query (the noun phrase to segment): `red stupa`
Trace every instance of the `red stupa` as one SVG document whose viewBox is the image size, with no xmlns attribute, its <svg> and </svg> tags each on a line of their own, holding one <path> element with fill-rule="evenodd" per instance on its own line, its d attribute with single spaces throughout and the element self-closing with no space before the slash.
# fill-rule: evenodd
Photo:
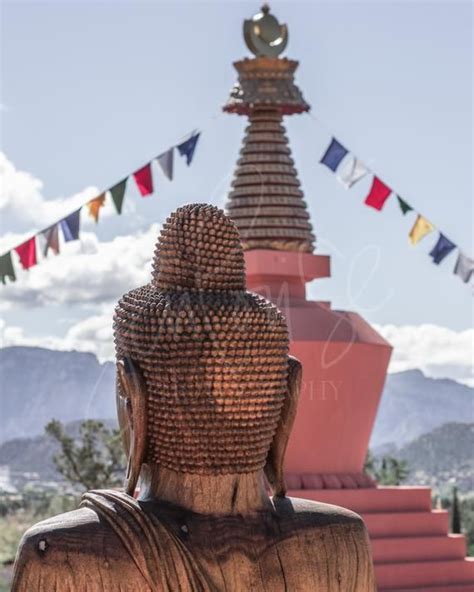
<svg viewBox="0 0 474 592">
<path fill-rule="evenodd" d="M 249 120 L 226 208 L 239 228 L 245 251 L 248 288 L 272 300 L 286 315 L 291 337 L 291 352 L 303 363 L 303 383 L 298 412 L 286 457 L 287 483 L 291 495 L 336 504 L 352 509 L 363 516 L 370 534 L 379 591 L 465 592 L 474 590 L 474 561 L 465 558 L 465 543 L 463 535 L 448 535 L 448 512 L 431 509 L 431 490 L 425 487 L 379 487 L 364 472 L 364 464 L 391 353 L 391 347 L 359 314 L 332 309 L 331 303 L 306 300 L 306 283 L 330 275 L 330 257 L 314 253 L 316 242 L 283 124 L 283 116 L 307 112 L 309 107 L 294 82 L 294 73 L 299 63 L 279 56 L 287 44 L 288 32 L 264 6 L 259 14 L 243 24 L 246 44 L 255 56 L 234 63 L 239 78 L 223 111 L 247 116 Z"/>
</svg>

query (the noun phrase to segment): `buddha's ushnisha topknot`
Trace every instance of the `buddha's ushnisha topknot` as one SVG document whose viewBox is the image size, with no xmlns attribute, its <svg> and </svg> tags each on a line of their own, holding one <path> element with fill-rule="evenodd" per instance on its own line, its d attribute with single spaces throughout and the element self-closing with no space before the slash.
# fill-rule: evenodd
<svg viewBox="0 0 474 592">
<path fill-rule="evenodd" d="M 160 290 L 186 291 L 221 290 L 245 290 L 245 272 L 243 251 L 236 225 L 217 208 L 213 206 L 200 204 L 190 204 L 179 209 L 169 217 L 164 225 L 156 247 L 153 268 L 153 284 Z"/>
<path fill-rule="evenodd" d="M 117 358 L 130 357 L 139 368 L 146 384 L 148 433 L 145 463 L 159 464 L 175 471 L 205 474 L 247 473 L 263 468 L 279 419 L 282 405 L 287 392 L 288 353 L 288 335 L 285 320 L 277 308 L 263 298 L 245 290 L 245 273 L 243 253 L 235 225 L 221 210 L 207 205 L 190 205 L 179 209 L 169 217 L 161 233 L 155 253 L 152 283 L 124 294 L 118 303 L 114 319 L 114 332 Z"/>
</svg>

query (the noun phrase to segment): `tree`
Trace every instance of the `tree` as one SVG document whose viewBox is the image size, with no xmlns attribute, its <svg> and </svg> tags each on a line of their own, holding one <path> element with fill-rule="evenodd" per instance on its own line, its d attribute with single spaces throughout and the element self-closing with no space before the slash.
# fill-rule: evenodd
<svg viewBox="0 0 474 592">
<path fill-rule="evenodd" d="M 366 472 L 372 476 L 380 485 L 400 485 L 406 478 L 408 474 L 407 462 L 391 456 L 384 456 L 380 459 L 375 459 L 369 449 L 364 466 Z"/>
<path fill-rule="evenodd" d="M 457 534 L 461 534 L 461 515 L 457 490 L 457 487 L 453 487 L 452 494 L 452 500 L 451 523 L 451 532 Z"/>
<path fill-rule="evenodd" d="M 364 467 L 365 472 L 375 478 L 376 468 L 376 460 L 372 453 L 370 449 L 368 449 L 366 457 Z"/>
<path fill-rule="evenodd" d="M 92 489 L 112 487 L 121 485 L 126 464 L 121 441 L 119 430 L 107 428 L 102 421 L 88 420 L 82 422 L 79 427 L 79 435 L 75 438 L 69 435 L 60 421 L 52 420 L 45 426 L 46 433 L 56 440 L 60 446 L 60 451 L 53 459 L 58 470 L 70 483 L 88 490 Z"/>
</svg>

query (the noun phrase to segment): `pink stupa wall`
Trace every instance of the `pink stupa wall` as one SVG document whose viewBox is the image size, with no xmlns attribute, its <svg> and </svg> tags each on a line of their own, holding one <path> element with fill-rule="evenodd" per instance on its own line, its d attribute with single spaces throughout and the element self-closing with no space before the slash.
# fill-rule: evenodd
<svg viewBox="0 0 474 592">
<path fill-rule="evenodd" d="M 303 382 L 297 416 L 286 458 L 287 472 L 293 475 L 339 475 L 343 478 L 361 475 L 391 353 L 391 346 L 368 324 L 358 314 L 332 310 L 329 303 L 308 301 L 305 296 L 305 284 L 314 279 L 330 276 L 329 257 L 307 253 L 288 252 L 272 250 L 254 250 L 246 252 L 248 289 L 261 293 L 275 302 L 286 316 L 291 338 L 291 353 L 301 360 L 303 367 Z"/>
<path fill-rule="evenodd" d="M 372 547 L 378 590 L 385 592 L 474 592 L 474 563 L 471 558 L 465 558 L 466 546 L 464 536 L 448 534 L 449 520 L 446 510 L 431 510 L 431 489 L 424 487 L 378 487 L 362 470 L 382 391 L 392 348 L 371 326 L 355 313 L 333 310 L 329 302 L 315 302 L 306 299 L 306 283 L 330 275 L 330 261 L 328 256 L 274 250 L 256 249 L 245 252 L 248 289 L 261 294 L 275 303 L 286 316 L 290 332 L 291 352 L 303 363 L 303 381 L 298 410 L 286 458 L 287 483 L 290 495 L 347 507 L 361 514 L 368 528 Z"/>
</svg>

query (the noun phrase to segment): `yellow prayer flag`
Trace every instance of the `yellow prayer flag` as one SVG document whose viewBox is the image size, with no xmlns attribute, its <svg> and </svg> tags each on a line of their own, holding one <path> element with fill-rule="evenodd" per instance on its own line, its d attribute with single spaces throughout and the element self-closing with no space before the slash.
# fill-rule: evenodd
<svg viewBox="0 0 474 592">
<path fill-rule="evenodd" d="M 97 224 L 98 221 L 100 208 L 104 206 L 105 200 L 105 193 L 101 194 L 101 195 L 87 203 L 89 213 L 94 219 Z"/>
<path fill-rule="evenodd" d="M 423 238 L 428 234 L 434 230 L 434 226 L 426 219 L 422 216 L 418 215 L 416 220 L 409 234 L 409 239 L 412 245 L 416 245 Z"/>
</svg>

